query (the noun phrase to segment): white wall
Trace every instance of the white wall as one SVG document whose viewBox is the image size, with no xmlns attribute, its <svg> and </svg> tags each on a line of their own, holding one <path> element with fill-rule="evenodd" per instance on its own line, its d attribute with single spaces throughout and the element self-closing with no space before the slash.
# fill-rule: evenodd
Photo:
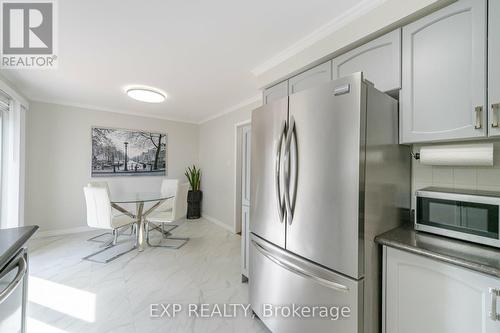
<svg viewBox="0 0 500 333">
<path fill-rule="evenodd" d="M 122 114 L 98 111 L 60 105 L 32 102 L 27 117 L 26 189 L 25 225 L 38 224 L 42 231 L 72 229 L 86 226 L 85 202 L 82 188 L 90 181 L 91 149 L 91 126 L 98 126 L 167 132 L 168 136 L 168 177 L 186 180 L 184 174 L 185 167 L 198 162 L 198 125 Z M 159 191 L 162 177 L 128 177 L 92 178 L 99 181 L 104 180 L 109 182 L 112 193 L 129 190 L 140 191 Z"/>
<path fill-rule="evenodd" d="M 500 142 L 494 141 L 494 163 L 493 167 L 455 167 L 422 165 L 417 160 L 413 159 L 412 186 L 412 207 L 415 208 L 415 191 L 422 188 L 430 186 L 435 186 L 460 189 L 473 189 L 493 191 L 500 191 Z M 416 145 L 412 148 L 415 153 L 420 150 L 421 145 Z"/>
<path fill-rule="evenodd" d="M 236 154 L 235 156 L 236 138 L 235 125 L 250 119 L 252 110 L 260 106 L 261 102 L 259 101 L 243 107 L 235 111 L 206 122 L 200 125 L 199 144 L 199 161 L 202 172 L 202 189 L 204 193 L 203 200 L 202 215 L 234 232 L 235 202 L 234 204 L 236 171 L 235 166 Z"/>
</svg>

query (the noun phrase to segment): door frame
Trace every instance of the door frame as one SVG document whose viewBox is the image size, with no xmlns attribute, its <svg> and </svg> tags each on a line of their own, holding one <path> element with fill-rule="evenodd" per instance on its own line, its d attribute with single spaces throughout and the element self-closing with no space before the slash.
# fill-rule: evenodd
<svg viewBox="0 0 500 333">
<path fill-rule="evenodd" d="M 242 169 L 241 164 L 242 160 L 241 156 L 242 148 L 242 128 L 246 126 L 251 125 L 251 119 L 247 119 L 234 125 L 234 189 L 234 217 L 233 232 L 236 234 L 242 231 L 242 215 L 241 204 L 242 206 L 241 193 L 242 187 L 241 178 L 242 174 L 241 173 Z"/>
</svg>

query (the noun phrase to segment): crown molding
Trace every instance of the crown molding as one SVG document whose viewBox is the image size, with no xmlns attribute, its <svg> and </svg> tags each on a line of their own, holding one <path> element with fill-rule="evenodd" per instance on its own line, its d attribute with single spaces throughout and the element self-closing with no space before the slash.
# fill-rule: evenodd
<svg viewBox="0 0 500 333">
<path fill-rule="evenodd" d="M 30 98 L 31 101 L 40 103 L 51 104 L 70 107 L 93 110 L 94 111 L 99 111 L 134 116 L 170 121 L 177 122 L 192 124 L 199 124 L 195 121 L 186 120 L 181 118 L 176 118 L 166 117 L 148 114 L 143 113 L 135 111 L 126 111 L 92 105 L 78 103 L 74 103 L 65 101 L 57 100 L 48 100 L 37 98 Z"/>
<path fill-rule="evenodd" d="M 262 102 L 262 95 L 260 94 L 244 100 L 239 103 L 227 108 L 219 113 L 209 117 L 203 120 L 198 123 L 200 125 L 207 122 L 215 119 L 220 117 L 238 110 L 242 108 L 258 102 Z"/>
<path fill-rule="evenodd" d="M 299 40 L 275 55 L 266 61 L 254 68 L 251 72 L 254 76 L 258 76 L 282 63 L 306 49 L 318 41 L 321 40 L 335 32 L 344 26 L 362 16 L 374 8 L 385 2 L 387 0 L 364 0 L 338 16 L 326 24 L 315 30 L 305 37 Z"/>
<path fill-rule="evenodd" d="M 162 120 L 185 123 L 199 125 L 222 116 L 238 110 L 246 106 L 248 106 L 254 103 L 262 101 L 262 95 L 260 94 L 247 99 L 246 99 L 239 103 L 227 108 L 221 112 L 204 119 L 201 121 L 192 121 L 179 118 L 173 118 L 141 113 L 134 111 L 126 111 L 109 108 L 99 107 L 99 106 L 56 100 L 47 100 L 39 98 L 30 98 L 30 101 L 35 102 L 58 105 L 63 106 L 72 107 L 97 111 L 121 114 Z"/>
</svg>

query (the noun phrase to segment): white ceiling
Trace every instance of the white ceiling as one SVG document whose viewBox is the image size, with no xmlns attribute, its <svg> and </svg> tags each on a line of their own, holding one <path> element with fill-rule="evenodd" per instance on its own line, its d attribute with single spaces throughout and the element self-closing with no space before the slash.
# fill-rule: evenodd
<svg viewBox="0 0 500 333">
<path fill-rule="evenodd" d="M 250 71 L 281 51 L 359 4 L 362 0 L 251 0 L 151 0 L 147 1 L 117 0 L 58 0 L 59 21 L 58 40 L 59 68 L 54 70 L 2 70 L 2 74 L 15 84 L 29 99 L 57 103 L 90 107 L 99 109 L 193 122 L 203 121 L 259 94 L 255 78 Z M 148 104 L 135 101 L 127 97 L 123 92 L 124 87 L 132 84 L 140 84 L 156 87 L 167 92 L 169 97 L 164 104 Z"/>
</svg>

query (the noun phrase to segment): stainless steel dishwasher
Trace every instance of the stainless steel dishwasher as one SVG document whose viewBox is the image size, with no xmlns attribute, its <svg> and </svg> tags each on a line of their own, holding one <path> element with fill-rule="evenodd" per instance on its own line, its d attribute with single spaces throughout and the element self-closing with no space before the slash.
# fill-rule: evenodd
<svg viewBox="0 0 500 333">
<path fill-rule="evenodd" d="M 0 268 L 0 332 L 19 333 L 26 333 L 26 314 L 27 294 L 28 272 L 28 262 L 26 249 L 22 248 L 4 266 Z"/>
</svg>

